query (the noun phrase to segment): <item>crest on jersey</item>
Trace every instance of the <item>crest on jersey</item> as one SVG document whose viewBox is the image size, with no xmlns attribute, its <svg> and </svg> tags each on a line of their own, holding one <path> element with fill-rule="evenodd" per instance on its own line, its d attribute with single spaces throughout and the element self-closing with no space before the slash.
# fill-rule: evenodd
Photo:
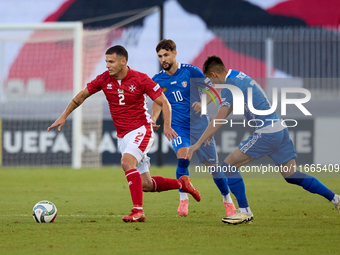
<svg viewBox="0 0 340 255">
<path fill-rule="evenodd" d="M 165 92 L 163 93 L 167 92 L 167 87 L 162 87 L 162 90 Z"/>
<path fill-rule="evenodd" d="M 132 85 L 130 85 L 129 89 L 132 93 L 133 92 L 136 90 L 136 87 L 133 83 Z"/>
<path fill-rule="evenodd" d="M 184 88 L 187 86 L 187 82 L 185 81 L 184 82 L 183 80 L 182 85 Z"/>
</svg>

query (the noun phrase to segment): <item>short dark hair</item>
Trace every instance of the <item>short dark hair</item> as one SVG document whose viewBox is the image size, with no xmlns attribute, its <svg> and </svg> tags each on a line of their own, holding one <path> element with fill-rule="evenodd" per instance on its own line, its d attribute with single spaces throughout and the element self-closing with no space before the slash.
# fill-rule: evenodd
<svg viewBox="0 0 340 255">
<path fill-rule="evenodd" d="M 162 49 L 169 51 L 176 51 L 176 46 L 175 42 L 170 39 L 164 39 L 160 41 L 156 47 L 156 51 L 157 53 Z"/>
<path fill-rule="evenodd" d="M 127 62 L 128 58 L 128 54 L 127 50 L 122 46 L 120 45 L 116 45 L 111 47 L 106 51 L 106 53 L 104 54 L 109 55 L 116 54 L 117 56 L 121 56 L 125 58 Z"/>
<path fill-rule="evenodd" d="M 209 72 L 214 71 L 218 73 L 221 73 L 226 70 L 226 68 L 223 62 L 220 57 L 219 57 L 215 55 L 211 56 L 208 56 L 203 65 L 203 72 L 204 74 L 208 74 Z"/>
</svg>

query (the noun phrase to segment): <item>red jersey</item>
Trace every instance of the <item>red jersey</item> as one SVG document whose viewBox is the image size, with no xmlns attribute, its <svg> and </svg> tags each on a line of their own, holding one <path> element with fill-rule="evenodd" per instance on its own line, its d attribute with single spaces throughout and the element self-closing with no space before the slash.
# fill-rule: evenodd
<svg viewBox="0 0 340 255">
<path fill-rule="evenodd" d="M 119 81 L 114 77 L 109 75 L 109 71 L 107 71 L 102 74 L 97 76 L 94 80 L 87 84 L 87 87 L 90 94 L 93 94 L 101 90 L 103 90 L 109 105 L 111 115 L 117 132 L 117 136 L 121 138 L 131 131 L 136 129 L 148 123 L 152 122 L 151 117 L 147 110 L 147 95 L 153 100 L 162 95 L 162 90 L 159 85 L 145 74 L 131 69 L 129 69 L 128 73 L 123 79 Z"/>
</svg>

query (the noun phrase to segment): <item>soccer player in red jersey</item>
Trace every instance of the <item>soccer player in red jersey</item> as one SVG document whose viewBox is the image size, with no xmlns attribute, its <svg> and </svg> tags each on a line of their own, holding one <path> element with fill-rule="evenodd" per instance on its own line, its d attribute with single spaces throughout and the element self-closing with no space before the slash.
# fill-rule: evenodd
<svg viewBox="0 0 340 255">
<path fill-rule="evenodd" d="M 133 208 L 131 214 L 122 218 L 126 222 L 141 222 L 145 221 L 145 216 L 143 210 L 143 191 L 148 192 L 158 192 L 168 190 L 183 189 L 190 194 L 198 201 L 200 201 L 200 195 L 197 189 L 193 187 L 187 175 L 178 180 L 174 179 L 164 178 L 159 176 L 151 177 L 149 172 L 150 160 L 147 153 L 152 145 L 154 140 L 152 125 L 153 121 L 148 113 L 146 105 L 146 94 L 161 107 L 164 115 L 164 134 L 170 140 L 177 138 L 177 134 L 171 127 L 171 106 L 162 91 L 159 85 L 147 76 L 147 75 L 131 69 L 127 66 L 128 56 L 126 49 L 123 46 L 117 45 L 110 48 L 106 51 L 106 63 L 107 71 L 98 76 L 73 98 L 61 115 L 47 130 L 57 127 L 59 131 L 64 124 L 66 119 L 70 113 L 84 102 L 84 100 L 102 89 L 104 93 L 109 105 L 111 116 L 117 131 L 118 145 L 122 154 L 121 164 L 128 182 L 133 204 Z"/>
</svg>

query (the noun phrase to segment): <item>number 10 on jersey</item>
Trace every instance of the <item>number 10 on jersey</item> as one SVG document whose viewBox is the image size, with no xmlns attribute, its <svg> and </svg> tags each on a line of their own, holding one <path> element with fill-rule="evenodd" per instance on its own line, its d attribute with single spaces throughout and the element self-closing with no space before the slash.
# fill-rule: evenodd
<svg viewBox="0 0 340 255">
<path fill-rule="evenodd" d="M 180 136 L 178 136 L 177 139 L 173 140 L 173 142 L 176 147 L 181 144 L 182 144 L 182 140 Z"/>
<path fill-rule="evenodd" d="M 180 91 L 173 91 L 172 94 L 173 94 L 176 101 L 176 102 L 183 101 L 183 98 Z"/>
</svg>

